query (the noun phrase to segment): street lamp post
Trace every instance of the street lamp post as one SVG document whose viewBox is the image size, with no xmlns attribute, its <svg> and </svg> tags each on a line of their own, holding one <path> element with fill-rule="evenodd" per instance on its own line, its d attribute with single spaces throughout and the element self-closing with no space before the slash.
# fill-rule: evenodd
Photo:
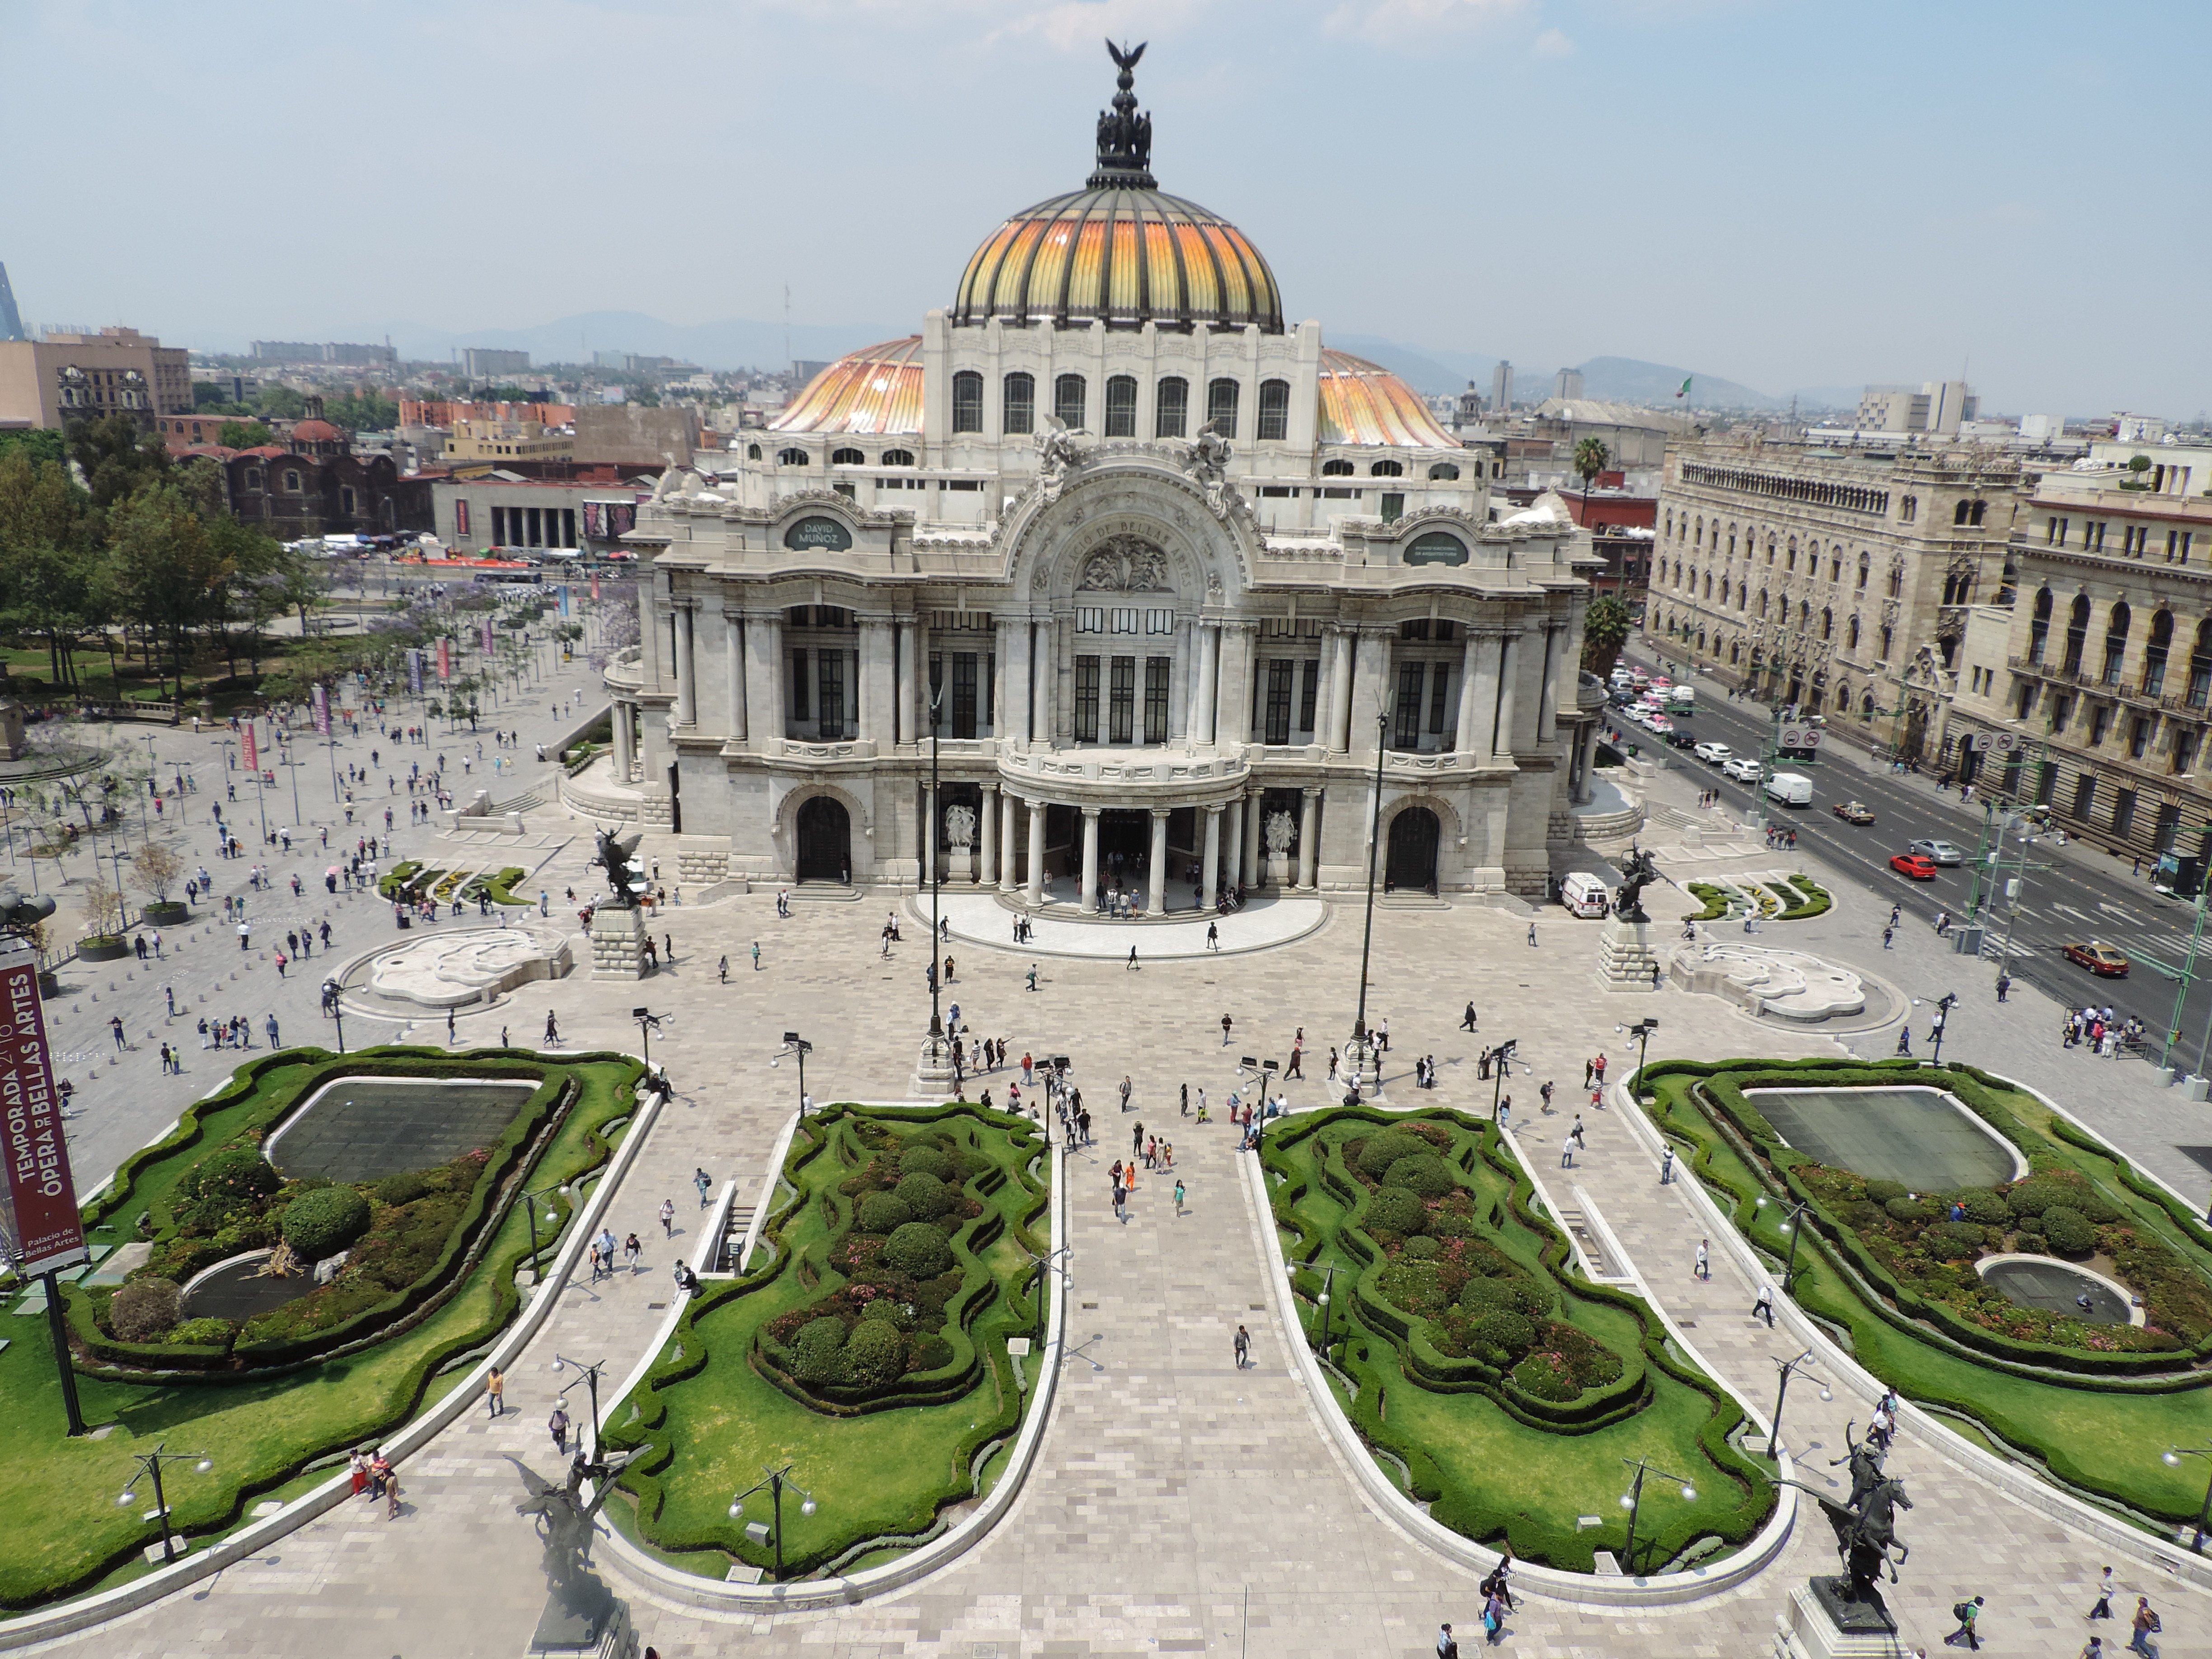
<svg viewBox="0 0 2212 1659">
<path fill-rule="evenodd" d="M 939 908 L 942 872 L 937 846 L 938 815 L 940 809 L 939 779 L 942 686 L 931 687 L 927 699 L 931 740 L 931 764 L 929 793 L 929 822 L 923 827 L 924 844 L 921 849 L 927 862 L 931 896 L 931 928 L 927 975 L 932 1002 L 927 1048 L 933 1064 L 940 1054 L 944 1036 L 941 1010 L 942 980 L 937 951 L 941 933 Z M 1079 895 L 1078 913 L 1081 915 L 1085 896 Z"/>
<path fill-rule="evenodd" d="M 764 1489 L 770 1492 L 774 1519 L 773 1535 L 775 1555 L 774 1581 L 780 1583 L 783 1577 L 783 1538 L 781 1522 L 781 1508 L 783 1488 L 787 1485 L 802 1494 L 801 1515 L 811 1517 L 818 1508 L 811 1494 L 790 1479 L 790 1464 L 781 1468 L 767 1469 L 764 1480 L 736 1496 L 727 1511 L 732 1520 L 741 1517 L 745 1499 Z"/>
<path fill-rule="evenodd" d="M 592 1455 L 597 1457 L 599 1450 L 600 1420 L 599 1416 L 599 1382 L 604 1367 L 603 1361 L 586 1364 L 569 1359 L 556 1353 L 551 1370 L 557 1374 L 567 1369 L 572 1369 L 583 1376 L 586 1382 L 590 1401 Z"/>
<path fill-rule="evenodd" d="M 1379 823 L 1382 789 L 1388 714 L 1377 712 L 1377 758 L 1370 813 L 1370 852 L 1357 1014 L 1351 1047 L 1355 1057 L 1352 1096 L 1356 1104 L 1369 1054 L 1372 1053 L 1364 1018 L 1379 854 Z M 1376 1079 L 1378 1093 L 1381 1081 L 1378 1066 Z"/>
<path fill-rule="evenodd" d="M 1786 1392 L 1791 1376 L 1814 1361 L 1814 1354 L 1808 1349 L 1792 1359 L 1773 1358 L 1779 1373 L 1777 1402 L 1772 1419 L 1768 1448 L 1769 1456 L 1778 1456 L 1780 1442 L 1780 1429 Z M 1820 1398 L 1825 1401 L 1832 1401 L 1832 1392 L 1824 1382 L 1820 1386 Z"/>
<path fill-rule="evenodd" d="M 2195 1523 L 2190 1547 L 2193 1553 L 2202 1553 L 2209 1527 L 2212 1528 L 2212 1483 L 2208 1483 L 2206 1493 Z M 2212 1459 L 2212 1449 L 2173 1448 L 2163 1454 L 2161 1461 L 2170 1467 L 2179 1468 L 2183 1458 L 2188 1456 Z"/>
<path fill-rule="evenodd" d="M 1806 1202 L 1799 1201 L 1793 1206 L 1789 1213 L 1778 1224 L 1779 1231 L 1789 1236 L 1790 1244 L 1783 1280 L 1783 1290 L 1785 1296 L 1790 1294 L 1794 1276 L 1794 1266 L 1803 1215 L 1808 1207 Z M 1764 1209 L 1771 1202 L 1765 1196 L 1757 1199 L 1756 1207 Z"/>
<path fill-rule="evenodd" d="M 1956 993 L 1948 993 L 1938 1000 L 1931 1027 L 1932 1054 L 1931 1063 L 1940 1066 L 1942 1045 L 1946 1032 L 1948 1014 L 1960 1000 Z"/>
<path fill-rule="evenodd" d="M 1323 1359 L 1327 1358 L 1329 1348 L 1329 1327 L 1334 1263 L 1326 1270 L 1323 1286 L 1319 1295 L 1317 1304 L 1321 1317 L 1321 1330 L 1318 1352 Z"/>
<path fill-rule="evenodd" d="M 799 1115 L 803 1120 L 808 1103 L 805 1077 L 805 1058 L 814 1046 L 794 1031 L 786 1031 L 782 1037 L 782 1047 L 769 1060 L 772 1068 L 777 1066 L 783 1054 L 794 1054 L 798 1060 L 799 1100 Z"/>
<path fill-rule="evenodd" d="M 1517 1039 L 1510 1039 L 1492 1050 L 1492 1062 L 1493 1069 L 1493 1103 L 1492 1122 L 1498 1122 L 1502 1098 L 1502 1085 L 1504 1079 L 1510 1070 L 1511 1062 L 1517 1052 Z"/>
<path fill-rule="evenodd" d="M 647 1006 L 633 1007 L 631 1017 L 639 1024 L 641 1040 L 641 1058 L 649 1070 L 650 1066 L 650 1036 L 653 1032 L 662 1029 L 662 1022 L 668 1016 L 653 1013 Z"/>
<path fill-rule="evenodd" d="M 559 1192 L 558 1183 L 538 1189 L 525 1191 L 521 1195 L 531 1241 L 530 1260 L 533 1286 L 544 1283 L 535 1203 L 538 1199 Z M 558 1212 L 549 1206 L 544 1219 L 549 1225 L 558 1224 Z"/>
<path fill-rule="evenodd" d="M 1638 1042 L 1639 1046 L 1638 1079 L 1648 1063 L 1648 1048 L 1650 1035 L 1659 1027 L 1657 1018 L 1648 1018 L 1627 1026 L 1616 1025 L 1616 1033 L 1626 1036 Z"/>
<path fill-rule="evenodd" d="M 134 1455 L 143 1473 L 151 1479 L 155 1502 L 154 1518 L 160 1530 L 164 1564 L 173 1563 L 176 1558 L 169 1520 L 162 1471 L 164 1464 L 193 1461 L 196 1473 L 208 1474 L 213 1468 L 212 1460 L 204 1454 L 167 1453 L 165 1443 L 158 1445 L 151 1453 Z M 135 1488 L 126 1488 L 116 1500 L 118 1507 L 129 1508 L 138 1500 Z"/>
<path fill-rule="evenodd" d="M 1651 1465 L 1648 1459 L 1622 1459 L 1635 1471 L 1632 1490 L 1620 1498 L 1620 1505 L 1629 1511 L 1628 1534 L 1622 1559 L 1623 1568 L 1632 1576 L 1634 1572 L 1633 1550 L 1640 1511 L 1640 1498 L 1646 1474 L 1655 1474 L 1663 1480 L 1678 1481 L 1683 1499 L 1694 1502 L 1697 1495 L 1694 1486 L 1686 1477 L 1671 1474 Z"/>
</svg>

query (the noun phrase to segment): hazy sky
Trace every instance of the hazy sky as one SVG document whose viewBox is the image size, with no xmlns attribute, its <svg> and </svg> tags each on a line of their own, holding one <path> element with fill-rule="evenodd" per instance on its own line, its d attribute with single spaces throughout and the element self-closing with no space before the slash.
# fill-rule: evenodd
<svg viewBox="0 0 2212 1659">
<path fill-rule="evenodd" d="M 1113 76 L 1103 35 L 1151 41 L 1139 74 L 1162 185 L 1237 222 L 1270 258 L 1292 316 L 1438 349 L 1499 353 L 1536 369 L 1608 353 L 1682 364 L 1765 390 L 1969 374 L 1993 410 L 2200 411 L 2212 357 L 2203 279 L 2212 230 L 2201 106 L 2212 4 L 2055 5 L 2011 0 L 1753 3 L 1749 0 L 502 0 L 295 8 L 10 0 L 0 11 L 9 91 L 0 105 L 0 246 L 27 321 L 135 322 L 176 342 L 235 349 L 249 337 L 367 338 L 407 322 L 446 331 L 534 325 L 586 310 L 636 310 L 680 323 L 779 316 L 787 281 L 797 321 L 908 328 L 951 296 L 967 253 L 1011 210 L 1081 183 Z"/>
</svg>

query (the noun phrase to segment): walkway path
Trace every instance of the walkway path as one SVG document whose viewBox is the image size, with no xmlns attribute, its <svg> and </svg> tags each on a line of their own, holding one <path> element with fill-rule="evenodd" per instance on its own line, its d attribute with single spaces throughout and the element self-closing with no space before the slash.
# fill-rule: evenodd
<svg viewBox="0 0 2212 1659">
<path fill-rule="evenodd" d="M 1041 956 L 1085 957 L 1124 961 L 1133 946 L 1142 961 L 1233 954 L 1271 948 L 1310 934 L 1330 921 L 1333 906 L 1321 899 L 1256 899 L 1231 915 L 1176 921 L 1164 918 L 1144 921 L 1086 921 L 1048 910 L 1034 918 L 1030 939 L 1018 946 L 1011 939 L 1016 913 L 1000 903 L 994 895 L 951 890 L 939 896 L 939 914 L 957 939 Z M 930 907 L 927 892 L 908 898 L 908 916 L 920 920 L 926 938 Z M 1217 947 L 1209 947 L 1206 936 L 1209 921 L 1217 930 Z"/>
</svg>

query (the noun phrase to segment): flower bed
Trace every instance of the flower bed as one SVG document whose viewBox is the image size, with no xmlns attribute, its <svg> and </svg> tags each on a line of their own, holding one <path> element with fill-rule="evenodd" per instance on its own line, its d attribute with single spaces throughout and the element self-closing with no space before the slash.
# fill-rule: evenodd
<svg viewBox="0 0 2212 1659">
<path fill-rule="evenodd" d="M 710 1285 L 690 1302 L 669 1350 L 608 1429 L 610 1445 L 646 1448 L 621 1479 L 636 1509 L 626 1520 L 657 1550 L 699 1557 L 698 1571 L 720 1579 L 733 1560 L 765 1566 L 774 1553 L 746 1538 L 747 1516 L 728 1514 L 732 1494 L 754 1484 L 763 1460 L 787 1460 L 818 1507 L 810 1517 L 786 1499 L 783 1558 L 791 1576 L 822 1570 L 872 1538 L 913 1537 L 928 1529 L 943 1507 L 973 1495 L 990 1446 L 1013 1437 L 1025 1400 L 1006 1341 L 1035 1332 L 1038 1312 L 1028 1251 L 1043 1252 L 1048 1155 L 1029 1120 L 969 1106 L 908 1111 L 834 1106 L 805 1120 L 783 1171 L 794 1195 L 767 1231 L 759 1266 L 741 1279 Z"/>
<path fill-rule="evenodd" d="M 1404 1467 L 1406 1484 L 1440 1522 L 1481 1542 L 1510 1541 L 1516 1555 L 1569 1570 L 1590 1571 L 1596 1550 L 1625 1548 L 1626 1521 L 1615 1505 L 1624 1455 L 1693 1474 L 1698 1498 L 1643 1517 L 1636 1567 L 1656 1568 L 1704 1539 L 1740 1543 L 1757 1531 L 1775 1502 L 1771 1481 L 1727 1441 L 1742 1417 L 1733 1400 L 1667 1348 L 1663 1328 L 1638 1298 L 1570 1274 L 1565 1239 L 1534 1212 L 1533 1188 L 1491 1124 L 1439 1111 L 1409 1119 L 1363 1108 L 1299 1115 L 1268 1138 L 1263 1158 L 1275 1190 L 1274 1208 L 1311 1342 L 1321 1346 L 1328 1293 L 1326 1353 L 1341 1403 L 1364 1438 Z M 1602 1524 L 1583 1529 L 1575 1517 L 1595 1511 Z"/>
</svg>

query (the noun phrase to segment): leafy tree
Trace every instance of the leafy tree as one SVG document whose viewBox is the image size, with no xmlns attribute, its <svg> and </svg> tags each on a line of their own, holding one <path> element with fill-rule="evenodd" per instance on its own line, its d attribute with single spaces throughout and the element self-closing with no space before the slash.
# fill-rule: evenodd
<svg viewBox="0 0 2212 1659">
<path fill-rule="evenodd" d="M 244 414 L 248 412 L 246 406 L 227 398 L 224 386 L 221 383 L 210 381 L 194 381 L 193 386 L 194 412 L 199 414 Z"/>
<path fill-rule="evenodd" d="M 1628 638 L 1632 626 L 1628 609 L 1619 599 L 1607 595 L 1593 599 L 1584 613 L 1581 668 L 1602 678 L 1609 674 Z"/>
<path fill-rule="evenodd" d="M 48 428 L 0 431 L 0 459 L 15 453 L 24 453 L 35 461 L 64 462 L 67 458 L 66 441 L 61 432 Z"/>
<path fill-rule="evenodd" d="M 87 936 L 101 940 L 112 939 L 122 936 L 125 910 L 124 896 L 114 889 L 96 884 L 87 893 L 83 901 Z"/>
<path fill-rule="evenodd" d="M 333 423 L 351 432 L 391 430 L 399 423 L 398 404 L 371 388 L 365 388 L 353 395 L 331 400 L 326 405 L 326 417 Z"/>
<path fill-rule="evenodd" d="M 1606 446 L 1594 436 L 1583 438 L 1576 444 L 1572 458 L 1572 468 L 1582 479 L 1583 507 L 1583 522 L 1587 526 L 1589 520 L 1589 493 L 1594 481 L 1610 464 L 1611 457 Z"/>
<path fill-rule="evenodd" d="M 70 649 L 87 622 L 98 526 L 88 500 L 60 459 L 37 459 L 26 446 L 0 453 L 0 629 L 44 639 L 49 647 L 52 682 L 58 688 L 75 680 Z"/>
<path fill-rule="evenodd" d="M 264 417 L 296 420 L 305 413 L 305 399 L 301 393 L 289 386 L 278 385 L 264 387 L 257 392 L 253 402 L 255 413 Z"/>
<path fill-rule="evenodd" d="M 152 647 L 148 655 L 157 663 L 159 644 L 167 644 L 179 698 L 182 698 L 185 635 L 208 619 L 216 591 L 231 573 L 229 564 L 182 490 L 175 483 L 149 483 L 115 507 L 109 518 L 111 567 L 122 610 L 145 629 Z"/>
<path fill-rule="evenodd" d="M 225 421 L 218 430 L 217 441 L 222 447 L 235 449 L 252 448 L 272 444 L 276 441 L 274 431 L 264 422 L 257 419 L 246 421 Z"/>
<path fill-rule="evenodd" d="M 80 422 L 68 429 L 69 454 L 81 470 L 95 507 L 104 510 L 146 485 L 166 481 L 172 467 L 164 441 L 157 434 L 143 429 L 128 413 L 118 412 L 101 418 Z"/>
<path fill-rule="evenodd" d="M 184 858 L 165 843 L 150 842 L 137 850 L 133 858 L 132 880 L 157 903 L 169 902 L 169 893 L 185 869 Z"/>
</svg>

